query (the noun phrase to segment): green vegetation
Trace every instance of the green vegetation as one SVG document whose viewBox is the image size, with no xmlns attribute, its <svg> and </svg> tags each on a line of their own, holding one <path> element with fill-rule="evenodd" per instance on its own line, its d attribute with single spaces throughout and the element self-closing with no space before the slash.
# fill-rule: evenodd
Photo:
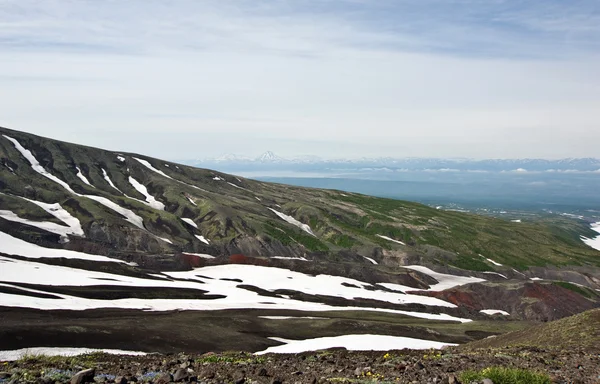
<svg viewBox="0 0 600 384">
<path fill-rule="evenodd" d="M 579 294 L 589 299 L 593 298 L 597 296 L 597 294 L 589 289 L 572 283 L 560 281 L 554 281 L 553 284 L 570 290 Z"/>
<path fill-rule="evenodd" d="M 502 348 L 510 346 L 545 348 L 554 349 L 577 348 L 594 348 L 600 345 L 600 309 L 594 309 L 573 316 L 527 328 L 522 330 L 511 332 L 492 338 L 485 339 L 469 343 L 461 346 L 460 348 L 474 350 L 482 348 Z"/>
<path fill-rule="evenodd" d="M 479 371 L 466 371 L 461 373 L 460 380 L 464 383 L 478 382 L 484 379 L 491 379 L 494 384 L 550 384 L 551 382 L 550 378 L 544 374 L 522 369 L 499 367 L 489 367 Z"/>
<path fill-rule="evenodd" d="M 262 356 L 258 356 L 248 353 L 240 352 L 242 353 L 234 352 L 229 353 L 211 354 L 205 355 L 196 360 L 199 363 L 211 363 L 209 364 L 227 363 L 240 365 L 257 364 L 261 364 L 266 362 L 266 358 Z"/>
</svg>

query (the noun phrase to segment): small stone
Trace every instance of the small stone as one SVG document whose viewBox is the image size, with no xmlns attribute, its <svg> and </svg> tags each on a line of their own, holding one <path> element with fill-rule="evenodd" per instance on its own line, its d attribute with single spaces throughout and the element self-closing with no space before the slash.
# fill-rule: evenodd
<svg viewBox="0 0 600 384">
<path fill-rule="evenodd" d="M 179 368 L 174 375 L 173 380 L 173 381 L 178 382 L 182 381 L 188 377 L 189 377 L 189 373 L 188 373 L 187 369 L 183 368 Z"/>
<path fill-rule="evenodd" d="M 92 369 L 88 369 L 80 371 L 73 376 L 71 380 L 71 384 L 75 384 L 92 383 L 94 382 L 95 370 L 94 368 L 90 368 Z"/>
<path fill-rule="evenodd" d="M 115 384 L 127 384 L 128 380 L 123 376 L 117 376 L 114 381 Z"/>
<path fill-rule="evenodd" d="M 170 373 L 162 373 L 154 380 L 154 384 L 167 384 L 171 382 L 172 381 L 172 377 Z"/>
<path fill-rule="evenodd" d="M 421 362 L 417 362 L 415 365 L 415 368 L 419 370 L 421 370 L 425 368 L 425 367 Z"/>
<path fill-rule="evenodd" d="M 361 376 L 362 372 L 362 369 L 359 367 L 357 367 L 354 371 L 354 375 L 357 376 Z"/>
<path fill-rule="evenodd" d="M 482 383 L 483 384 L 494 384 L 492 380 L 487 378 L 483 380 Z"/>
<path fill-rule="evenodd" d="M 448 384 L 460 384 L 460 382 L 456 377 L 455 375 L 450 375 L 448 378 Z"/>
<path fill-rule="evenodd" d="M 265 368 L 261 368 L 259 372 L 258 371 L 258 376 L 265 377 L 263 376 L 267 376 L 267 374 L 268 374 L 266 369 Z"/>
<path fill-rule="evenodd" d="M 241 378 L 235 381 L 235 384 L 244 384 L 246 380 L 246 378 L 244 377 Z"/>
</svg>

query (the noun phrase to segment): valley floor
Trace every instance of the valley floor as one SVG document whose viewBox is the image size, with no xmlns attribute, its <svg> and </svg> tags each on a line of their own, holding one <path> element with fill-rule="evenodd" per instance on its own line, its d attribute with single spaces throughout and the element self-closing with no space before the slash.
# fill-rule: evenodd
<svg viewBox="0 0 600 384">
<path fill-rule="evenodd" d="M 471 370 L 479 371 L 491 367 L 517 368 L 545 374 L 555 383 L 598 383 L 600 379 L 600 360 L 597 351 L 571 350 L 555 351 L 533 348 L 519 348 L 487 349 L 467 352 L 452 347 L 441 350 L 406 350 L 383 352 L 350 352 L 343 350 L 331 350 L 290 355 L 257 355 L 235 352 L 221 354 L 185 355 L 181 354 L 173 355 L 123 356 L 103 354 L 93 354 L 74 357 L 40 357 L 30 356 L 15 362 L 3 362 L 0 375 L 0 383 L 15 382 L 69 382 L 78 371 L 87 368 L 94 368 L 93 377 L 97 383 L 131 382 L 166 383 L 172 381 L 208 383 L 428 383 L 453 383 L 452 378 L 460 379 L 464 371 Z"/>
</svg>

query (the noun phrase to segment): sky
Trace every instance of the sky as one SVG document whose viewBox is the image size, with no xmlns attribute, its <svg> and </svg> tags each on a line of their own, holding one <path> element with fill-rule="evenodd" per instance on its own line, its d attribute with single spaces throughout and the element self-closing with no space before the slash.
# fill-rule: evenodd
<svg viewBox="0 0 600 384">
<path fill-rule="evenodd" d="M 391 157 L 549 158 L 598 157 L 600 131 L 600 3 L 596 0 L 511 1 L 507 0 L 203 0 L 43 0 L 0 0 L 0 126 L 102 148 L 141 153 L 172 160 L 212 158 L 229 152 L 252 157 L 269 150 L 283 157 L 313 155 L 326 158 Z"/>
</svg>

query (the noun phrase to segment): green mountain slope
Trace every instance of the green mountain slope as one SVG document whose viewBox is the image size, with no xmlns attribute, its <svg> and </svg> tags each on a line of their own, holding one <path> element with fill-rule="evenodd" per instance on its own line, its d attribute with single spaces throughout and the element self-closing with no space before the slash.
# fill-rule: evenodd
<svg viewBox="0 0 600 384">
<path fill-rule="evenodd" d="M 0 209 L 11 211 L 23 219 L 61 222 L 27 199 L 49 203 L 58 203 L 81 222 L 85 237 L 71 236 L 65 247 L 78 250 L 93 250 L 98 254 L 141 253 L 159 253 L 183 251 L 223 255 L 241 253 L 251 256 L 285 256 L 308 257 L 329 260 L 358 260 L 369 263 L 363 256 L 388 265 L 415 263 L 449 265 L 468 270 L 485 271 L 504 269 L 496 264 L 523 270 L 531 266 L 599 266 L 600 253 L 580 241 L 580 235 L 593 236 L 593 232 L 583 223 L 568 220 L 548 222 L 515 223 L 493 218 L 434 209 L 420 204 L 328 190 L 311 189 L 260 182 L 138 155 L 104 150 L 67 143 L 0 128 Z M 56 246 L 58 236 L 30 226 L 0 219 L 0 230 L 18 237 Z M 140 217 L 144 224 L 136 225 L 121 214 L 94 199 L 89 195 L 102 197 Z M 67 187 L 35 171 L 14 141 L 31 152 L 45 172 L 65 183 Z M 134 185 L 139 183 L 145 187 L 152 203 Z M 292 224 L 283 219 L 281 214 L 288 215 Z M 194 225 L 184 222 L 182 218 L 191 219 Z"/>
</svg>

